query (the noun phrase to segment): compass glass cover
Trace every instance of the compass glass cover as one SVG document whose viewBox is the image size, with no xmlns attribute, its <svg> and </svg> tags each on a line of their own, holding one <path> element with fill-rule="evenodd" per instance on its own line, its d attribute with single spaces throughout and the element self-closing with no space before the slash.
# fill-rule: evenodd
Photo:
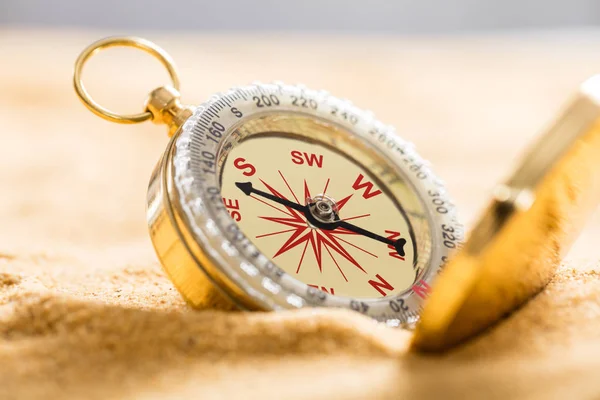
<svg viewBox="0 0 600 400">
<path fill-rule="evenodd" d="M 216 95 L 196 109 L 173 141 L 173 185 L 177 191 L 170 201 L 183 222 L 181 238 L 195 255 L 196 265 L 233 299 L 243 297 L 263 309 L 299 308 L 305 305 L 350 308 L 377 319 L 395 323 L 416 321 L 433 281 L 446 262 L 448 253 L 459 245 L 462 231 L 442 183 L 434 175 L 410 144 L 400 138 L 391 127 L 382 124 L 369 113 L 324 92 L 281 84 L 255 84 Z"/>
<path fill-rule="evenodd" d="M 295 114 L 279 114 L 259 117 L 246 122 L 236 129 L 221 156 L 221 192 L 225 206 L 242 231 L 260 251 L 286 272 L 302 282 L 333 295 L 361 298 L 376 298 L 405 291 L 413 285 L 422 272 L 418 257 L 429 257 L 427 221 L 420 202 L 406 182 L 374 151 L 354 140 L 351 134 L 325 121 Z M 415 229 L 420 235 L 417 240 Z"/>
</svg>

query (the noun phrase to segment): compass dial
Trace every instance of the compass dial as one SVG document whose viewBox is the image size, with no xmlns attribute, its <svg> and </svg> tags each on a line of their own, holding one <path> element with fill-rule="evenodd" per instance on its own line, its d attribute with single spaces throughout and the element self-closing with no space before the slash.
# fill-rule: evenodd
<svg viewBox="0 0 600 400">
<path fill-rule="evenodd" d="M 244 141 L 231 151 L 223 168 L 222 191 L 224 204 L 231 210 L 231 216 L 259 250 L 289 274 L 301 281 L 330 294 L 366 298 L 375 298 L 403 291 L 413 285 L 419 272 L 414 269 L 415 253 L 412 230 L 401 206 L 367 168 L 329 147 L 299 138 L 280 136 L 273 133 Z M 347 222 L 389 240 L 391 244 L 347 227 L 336 225 L 337 220 Z M 265 193 L 301 206 L 295 208 L 285 202 L 266 197 Z"/>
<path fill-rule="evenodd" d="M 462 234 L 461 226 L 456 222 L 454 208 L 441 184 L 411 146 L 370 114 L 325 93 L 281 84 L 256 84 L 213 96 L 210 101 L 198 107 L 174 139 L 158 174 L 152 179 L 149 194 L 149 222 L 156 227 L 167 214 L 194 267 L 188 270 L 174 263 L 172 275 L 184 295 L 194 304 L 202 280 L 193 269 L 199 269 L 231 299 L 244 307 L 270 309 L 316 306 L 349 308 L 392 324 L 415 322 L 437 274 L 446 262 L 448 253 L 459 245 Z M 166 242 L 163 252 L 179 264 L 181 259 Z M 161 186 L 168 190 L 168 203 L 164 203 Z"/>
</svg>

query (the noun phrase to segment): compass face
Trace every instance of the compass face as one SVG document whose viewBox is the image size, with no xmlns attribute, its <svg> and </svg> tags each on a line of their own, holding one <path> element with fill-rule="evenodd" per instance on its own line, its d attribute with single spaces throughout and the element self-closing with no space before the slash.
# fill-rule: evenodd
<svg viewBox="0 0 600 400">
<path fill-rule="evenodd" d="M 306 141 L 299 137 L 289 137 L 272 133 L 243 141 L 229 153 L 223 169 L 222 190 L 224 204 L 231 210 L 231 216 L 262 253 L 287 272 L 302 282 L 331 294 L 364 298 L 376 298 L 404 291 L 415 283 L 418 273 L 413 267 L 415 258 L 412 230 L 400 204 L 368 169 L 342 154 L 319 143 Z M 335 217 L 397 243 L 401 254 L 392 244 L 382 242 L 343 226 L 335 226 Z M 306 207 L 305 212 L 262 196 L 261 191 L 277 197 Z M 235 184 L 250 184 L 257 190 L 247 195 Z M 311 216 L 317 218 L 321 216 L 330 217 L 332 224 L 325 218 L 321 218 L 322 225 L 310 223 Z"/>
<path fill-rule="evenodd" d="M 242 296 L 265 309 L 317 306 L 349 308 L 391 323 L 415 322 L 437 274 L 446 262 L 448 252 L 459 245 L 462 231 L 443 187 L 412 147 L 368 113 L 324 93 L 281 84 L 258 84 L 217 95 L 197 109 L 174 140 L 166 162 L 172 170 L 165 173 L 173 180 L 169 203 L 180 237 L 200 270 L 233 299 Z M 151 216 L 157 198 L 149 195 Z M 192 291 L 193 282 L 187 282 L 184 291 Z"/>
</svg>

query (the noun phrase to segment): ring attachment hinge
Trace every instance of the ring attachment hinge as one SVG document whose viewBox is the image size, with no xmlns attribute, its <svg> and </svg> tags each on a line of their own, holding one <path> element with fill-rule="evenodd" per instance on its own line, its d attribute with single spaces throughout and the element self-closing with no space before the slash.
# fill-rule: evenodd
<svg viewBox="0 0 600 400">
<path fill-rule="evenodd" d="M 182 105 L 180 99 L 180 94 L 175 88 L 168 86 L 164 86 L 156 89 L 151 92 L 146 102 L 146 108 L 152 115 L 152 121 L 157 124 L 166 124 L 169 128 L 169 136 L 172 136 L 183 123 L 192 115 L 192 111 L 191 107 Z"/>
</svg>

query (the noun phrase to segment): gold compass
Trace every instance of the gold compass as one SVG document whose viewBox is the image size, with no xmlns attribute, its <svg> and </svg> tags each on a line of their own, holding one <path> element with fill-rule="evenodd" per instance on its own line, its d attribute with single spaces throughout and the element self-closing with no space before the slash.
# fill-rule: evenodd
<svg viewBox="0 0 600 400">
<path fill-rule="evenodd" d="M 171 138 L 151 177 L 147 200 L 147 215 L 151 239 L 163 267 L 181 294 L 194 307 L 219 307 L 255 310 L 280 310 L 315 306 L 351 309 L 393 326 L 416 327 L 414 347 L 429 350 L 443 349 L 489 326 L 543 287 L 598 199 L 599 164 L 592 156 L 599 146 L 594 124 L 599 112 L 594 93 L 599 93 L 594 82 L 588 83 L 566 115 L 534 147 L 516 173 L 495 191 L 491 207 L 481 219 L 463 248 L 449 262 L 452 252 L 460 248 L 463 232 L 444 186 L 410 144 L 367 112 L 326 92 L 280 83 L 256 83 L 214 95 L 196 108 L 180 104 L 179 83 L 171 58 L 161 49 L 142 38 L 106 38 L 87 47 L 76 62 L 74 82 L 77 93 L 87 107 L 102 118 L 121 123 L 135 123 L 150 120 L 168 125 Z M 131 46 L 151 53 L 167 67 L 174 84 L 151 91 L 144 111 L 136 115 L 120 115 L 95 104 L 82 84 L 81 71 L 86 61 L 98 51 L 112 46 Z"/>
</svg>

